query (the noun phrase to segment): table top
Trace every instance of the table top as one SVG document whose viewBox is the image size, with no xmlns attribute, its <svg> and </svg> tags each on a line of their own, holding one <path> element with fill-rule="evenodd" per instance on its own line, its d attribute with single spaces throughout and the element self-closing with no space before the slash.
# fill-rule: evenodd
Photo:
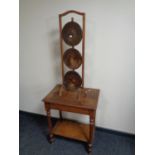
<svg viewBox="0 0 155 155">
<path fill-rule="evenodd" d="M 87 109 L 96 110 L 98 102 L 99 94 L 99 89 L 86 88 L 82 88 L 76 91 L 69 91 L 65 90 L 61 84 L 57 84 L 50 92 L 43 100 L 44 102 L 52 104 L 56 104 L 61 105 L 75 107 L 79 108 L 83 108 Z M 60 93 L 61 90 L 61 95 Z"/>
</svg>

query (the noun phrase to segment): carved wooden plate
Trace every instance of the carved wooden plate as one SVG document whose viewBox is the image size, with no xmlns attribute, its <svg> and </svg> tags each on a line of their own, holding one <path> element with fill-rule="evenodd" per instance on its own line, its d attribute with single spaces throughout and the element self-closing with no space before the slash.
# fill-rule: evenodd
<svg viewBox="0 0 155 155">
<path fill-rule="evenodd" d="M 63 59 L 63 60 L 67 67 L 69 67 L 71 69 L 75 69 L 79 68 L 82 63 L 82 59 L 81 55 L 79 51 L 73 48 L 68 49 L 64 54 Z"/>
<path fill-rule="evenodd" d="M 75 90 L 81 86 L 82 82 L 82 80 L 80 76 L 77 72 L 73 71 L 69 71 L 65 74 L 64 79 L 64 85 L 67 90 L 71 90 L 71 91 Z"/>
<path fill-rule="evenodd" d="M 73 46 L 74 46 L 80 43 L 80 42 L 82 38 L 82 32 L 81 28 L 79 24 L 73 21 L 70 22 L 67 23 L 67 25 L 66 23 L 62 30 L 62 37 L 66 44 Z"/>
</svg>

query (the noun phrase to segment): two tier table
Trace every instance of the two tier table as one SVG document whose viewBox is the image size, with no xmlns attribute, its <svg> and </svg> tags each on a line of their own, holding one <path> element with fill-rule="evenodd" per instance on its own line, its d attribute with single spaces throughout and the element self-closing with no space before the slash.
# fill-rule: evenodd
<svg viewBox="0 0 155 155">
<path fill-rule="evenodd" d="M 55 87 L 43 100 L 45 108 L 47 115 L 49 131 L 50 142 L 53 142 L 54 139 L 53 139 L 56 135 L 85 142 L 88 143 L 88 152 L 90 153 L 92 150 L 93 141 L 95 128 L 95 122 L 96 112 L 99 95 L 99 89 L 85 88 L 81 88 L 77 91 L 66 91 L 61 84 L 59 84 L 55 86 Z M 64 119 L 62 116 L 62 111 L 89 115 L 90 120 L 89 124 L 86 124 L 78 122 L 77 121 Z M 51 116 L 51 110 L 53 109 L 58 110 L 60 115 L 60 118 L 54 126 L 52 125 Z"/>
</svg>

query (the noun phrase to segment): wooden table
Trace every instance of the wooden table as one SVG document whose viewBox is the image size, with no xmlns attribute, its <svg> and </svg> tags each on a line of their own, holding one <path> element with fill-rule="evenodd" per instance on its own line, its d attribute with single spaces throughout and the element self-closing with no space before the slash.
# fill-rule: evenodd
<svg viewBox="0 0 155 155">
<path fill-rule="evenodd" d="M 71 91 L 62 90 L 63 86 L 59 84 L 55 86 L 55 87 L 43 100 L 47 114 L 49 131 L 50 142 L 53 142 L 53 136 L 56 135 L 62 136 L 64 137 L 73 139 L 83 141 L 88 143 L 88 150 L 89 154 L 92 150 L 93 138 L 94 137 L 95 123 L 96 112 L 99 94 L 99 89 L 82 88 L 77 91 L 69 92 Z M 85 124 L 70 120 L 67 120 L 62 118 L 62 111 L 89 115 L 90 119 L 90 124 Z M 51 117 L 51 109 L 54 109 L 59 110 L 60 118 L 59 122 L 58 120 L 55 126 L 52 126 Z"/>
</svg>

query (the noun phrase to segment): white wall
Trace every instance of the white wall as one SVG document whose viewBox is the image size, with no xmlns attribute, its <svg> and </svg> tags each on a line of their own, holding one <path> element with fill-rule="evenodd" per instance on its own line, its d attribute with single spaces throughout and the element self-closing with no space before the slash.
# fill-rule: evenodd
<svg viewBox="0 0 155 155">
<path fill-rule="evenodd" d="M 57 0 L 20 0 L 20 109 L 25 111 L 37 113 L 41 114 L 45 114 L 42 99 L 56 84 L 61 82 L 59 38 L 58 25 L 58 14 L 71 9 L 82 11 L 86 13 L 86 52 L 85 83 L 85 87 L 99 88 L 101 92 L 97 112 L 96 125 L 102 127 L 126 132 L 130 133 L 134 133 L 134 55 L 134 0 L 77 0 L 79 1 L 67 0 L 63 1 Z M 65 113 L 65 117 L 71 117 L 80 120 L 84 117 L 86 122 L 88 122 L 88 118 L 77 114 Z M 54 111 L 54 116 L 58 116 L 56 111 Z"/>
</svg>

